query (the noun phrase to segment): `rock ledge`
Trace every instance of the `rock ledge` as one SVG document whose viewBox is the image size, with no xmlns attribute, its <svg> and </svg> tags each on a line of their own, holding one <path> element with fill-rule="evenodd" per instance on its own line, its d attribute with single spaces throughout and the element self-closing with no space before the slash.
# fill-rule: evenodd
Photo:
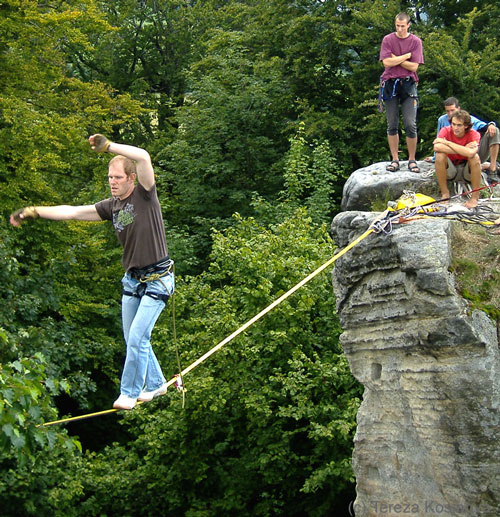
<svg viewBox="0 0 500 517">
<path fill-rule="evenodd" d="M 500 356 L 495 325 L 483 312 L 469 312 L 467 303 L 456 292 L 450 268 L 453 223 L 445 220 L 420 220 L 396 227 L 391 235 L 371 235 L 336 262 L 333 274 L 333 284 L 343 331 L 341 342 L 354 375 L 365 387 L 364 396 L 359 412 L 353 459 L 353 466 L 357 482 L 357 498 L 354 506 L 357 516 L 401 515 L 406 507 L 412 515 L 500 516 Z M 377 214 L 362 212 L 343 212 L 336 216 L 332 225 L 332 232 L 339 248 L 344 247 L 367 228 Z"/>
</svg>

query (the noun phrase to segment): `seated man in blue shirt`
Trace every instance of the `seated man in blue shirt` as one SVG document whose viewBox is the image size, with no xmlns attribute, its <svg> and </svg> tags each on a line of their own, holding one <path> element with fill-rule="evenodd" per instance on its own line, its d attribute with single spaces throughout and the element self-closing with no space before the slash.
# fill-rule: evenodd
<svg viewBox="0 0 500 517">
<path fill-rule="evenodd" d="M 497 127 L 495 122 L 491 122 L 487 123 L 471 115 L 472 128 L 481 134 L 481 141 L 478 149 L 478 153 L 481 163 L 481 170 L 487 174 L 488 178 L 488 182 L 499 180 L 497 173 L 499 166 L 497 162 L 499 153 L 500 141 L 500 132 Z M 444 127 L 450 126 L 453 113 L 460 109 L 459 102 L 455 97 L 450 97 L 444 101 L 445 112 L 447 113 L 438 118 L 437 134 Z M 425 161 L 434 161 L 435 157 L 428 157 Z"/>
</svg>

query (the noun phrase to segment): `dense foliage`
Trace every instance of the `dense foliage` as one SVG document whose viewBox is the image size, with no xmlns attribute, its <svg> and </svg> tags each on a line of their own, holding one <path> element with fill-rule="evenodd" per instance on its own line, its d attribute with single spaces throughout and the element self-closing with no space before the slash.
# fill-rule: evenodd
<svg viewBox="0 0 500 517">
<path fill-rule="evenodd" d="M 149 149 L 154 161 L 170 247 L 178 272 L 175 314 L 177 341 L 174 346 L 171 303 L 158 325 L 153 340 L 168 375 L 176 373 L 176 344 L 185 367 L 329 258 L 334 251 L 326 226 L 338 207 L 343 182 L 354 168 L 388 158 L 384 115 L 377 112 L 380 40 L 393 29 L 394 15 L 407 9 L 413 16 L 412 30 L 424 40 L 425 65 L 420 68 L 419 158 L 429 154 L 443 98 L 455 94 L 463 107 L 484 119 L 500 120 L 500 55 L 497 23 L 500 7 L 496 1 L 397 1 L 167 0 L 67 0 L 53 4 L 31 0 L 5 0 L 0 6 L 0 194 L 3 222 L 0 226 L 0 466 L 1 515 L 173 515 L 342 515 L 352 491 L 350 459 L 360 389 L 352 377 L 338 343 L 339 327 L 327 273 L 319 276 L 188 376 L 185 409 L 176 390 L 132 412 L 63 427 L 39 426 L 66 413 L 83 413 L 107 408 L 116 395 L 123 353 L 119 307 L 120 251 L 107 224 L 59 223 L 38 220 L 15 230 L 8 225 L 8 215 L 19 206 L 38 204 L 88 204 L 107 197 L 106 157 L 90 153 L 86 137 L 96 131 Z"/>
</svg>

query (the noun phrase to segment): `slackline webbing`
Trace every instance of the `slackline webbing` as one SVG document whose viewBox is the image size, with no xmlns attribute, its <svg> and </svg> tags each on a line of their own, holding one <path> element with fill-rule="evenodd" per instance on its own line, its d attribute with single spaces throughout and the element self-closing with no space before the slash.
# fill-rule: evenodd
<svg viewBox="0 0 500 517">
<path fill-rule="evenodd" d="M 417 215 L 418 210 L 412 213 L 404 213 L 404 210 L 395 210 L 391 211 L 388 209 L 375 219 L 366 231 L 297 284 L 269 305 L 198 359 L 175 376 L 166 383 L 167 387 L 181 380 L 181 385 L 183 376 L 190 372 L 232 340 L 251 326 L 329 266 L 368 236 L 373 232 L 391 233 L 384 229 L 384 225 L 390 225 L 398 218 L 400 223 L 419 218 L 430 218 L 434 216 L 428 213 Z M 41 424 L 36 427 L 43 427 L 91 418 L 116 412 L 121 410 L 113 408 L 107 410 L 58 420 Z M 454 216 L 463 222 L 480 224 L 484 226 L 490 225 L 496 228 L 500 224 L 495 221 L 478 221 L 473 214 L 464 214 L 459 218 L 455 212 Z M 433 200 L 416 207 L 417 210 L 427 205 L 439 204 L 441 202 L 468 195 L 473 192 L 497 186 L 498 182 L 490 185 L 471 190 L 445 200 Z M 434 214 L 446 218 L 446 214 Z M 138 400 L 137 405 L 143 403 Z"/>
<path fill-rule="evenodd" d="M 387 210 L 382 215 L 378 217 L 366 231 L 310 274 L 289 290 L 241 326 L 229 336 L 224 339 L 206 353 L 183 370 L 179 375 L 181 378 L 190 372 L 232 340 L 247 329 L 306 284 L 325 269 L 375 231 L 374 223 L 386 216 Z M 96 417 L 120 411 L 120 409 L 111 408 L 107 410 L 78 416 L 70 417 L 54 421 L 41 424 L 37 427 L 44 427 Z M 177 375 L 167 382 L 167 387 L 177 382 Z M 141 405 L 141 400 L 136 403 Z"/>
</svg>

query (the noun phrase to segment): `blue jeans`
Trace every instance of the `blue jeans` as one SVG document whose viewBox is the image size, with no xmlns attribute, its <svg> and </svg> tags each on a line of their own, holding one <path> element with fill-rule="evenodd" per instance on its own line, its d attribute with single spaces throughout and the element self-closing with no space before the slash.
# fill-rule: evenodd
<svg viewBox="0 0 500 517">
<path fill-rule="evenodd" d="M 172 271 L 160 279 L 143 284 L 134 278 L 127 272 L 122 279 L 123 290 L 128 293 L 137 294 L 145 287 L 145 293 L 140 297 L 126 294 L 122 295 L 122 314 L 123 332 L 127 350 L 124 368 L 122 373 L 120 393 L 129 397 L 137 398 L 143 389 L 147 391 L 152 391 L 160 387 L 165 381 L 161 368 L 151 346 L 150 339 L 153 328 L 165 305 L 165 301 L 149 296 L 148 292 L 154 295 L 172 295 L 175 287 L 174 276 Z"/>
</svg>

